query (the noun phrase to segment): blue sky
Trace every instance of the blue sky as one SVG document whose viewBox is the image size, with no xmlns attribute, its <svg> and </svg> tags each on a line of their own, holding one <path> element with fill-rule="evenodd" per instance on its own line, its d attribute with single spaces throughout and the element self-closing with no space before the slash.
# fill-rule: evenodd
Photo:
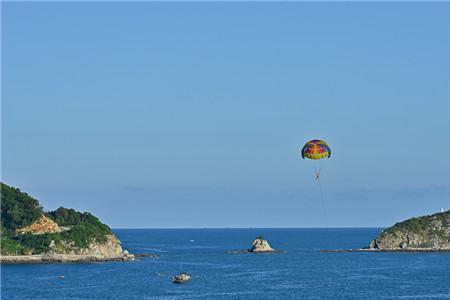
<svg viewBox="0 0 450 300">
<path fill-rule="evenodd" d="M 450 3 L 111 3 L 2 3 L 2 180 L 33 194 L 49 210 L 61 205 L 92 212 L 113 227 L 274 227 L 360 226 L 386 226 L 407 217 L 435 212 L 442 207 L 450 208 L 450 17 Z M 326 218 L 320 200 L 320 193 L 313 174 L 316 164 L 299 158 L 299 148 L 312 137 L 325 139 L 333 150 L 333 157 L 319 162 L 325 199 Z"/>
</svg>

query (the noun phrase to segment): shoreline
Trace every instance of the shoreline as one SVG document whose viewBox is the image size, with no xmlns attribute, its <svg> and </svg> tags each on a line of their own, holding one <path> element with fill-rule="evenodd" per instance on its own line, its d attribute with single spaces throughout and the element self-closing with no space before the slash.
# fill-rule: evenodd
<svg viewBox="0 0 450 300">
<path fill-rule="evenodd" d="M 84 263 L 97 262 L 120 261 L 133 261 L 135 256 L 132 254 L 125 253 L 115 256 L 89 255 L 65 254 L 46 254 L 24 255 L 0 255 L 0 264 L 29 264 L 52 263 Z"/>
<path fill-rule="evenodd" d="M 366 249 L 362 248 L 360 249 L 346 249 L 324 250 L 320 250 L 321 253 L 341 253 L 362 252 L 373 253 L 390 252 L 397 252 L 424 253 L 450 253 L 450 249 L 427 249 L 423 248 L 409 249 Z"/>
</svg>

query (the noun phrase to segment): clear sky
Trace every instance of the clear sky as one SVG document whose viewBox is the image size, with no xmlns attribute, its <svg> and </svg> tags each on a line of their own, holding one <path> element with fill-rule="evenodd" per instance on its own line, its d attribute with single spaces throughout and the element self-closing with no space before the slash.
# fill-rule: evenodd
<svg viewBox="0 0 450 300">
<path fill-rule="evenodd" d="M 61 205 L 91 212 L 113 227 L 303 227 L 332 226 L 386 226 L 405 218 L 450 208 L 450 3 L 112 3 L 8 3 L 2 2 L 2 180 L 27 192 L 39 199 L 47 210 Z M 320 161 L 326 213 L 322 208 L 319 188 L 314 180 L 314 162 L 300 159 L 299 150 L 311 138 L 324 138 L 334 151 L 331 159 Z"/>
</svg>

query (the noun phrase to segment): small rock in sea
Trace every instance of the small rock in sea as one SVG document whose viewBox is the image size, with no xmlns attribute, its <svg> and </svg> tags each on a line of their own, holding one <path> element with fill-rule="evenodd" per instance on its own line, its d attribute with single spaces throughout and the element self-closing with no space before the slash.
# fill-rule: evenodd
<svg viewBox="0 0 450 300">
<path fill-rule="evenodd" d="M 249 251 L 254 253 L 259 252 L 275 252 L 276 250 L 271 247 L 268 241 L 261 236 L 255 239 L 252 244 L 252 248 Z"/>
<path fill-rule="evenodd" d="M 134 257 L 146 257 L 155 258 L 159 257 L 159 254 L 149 253 L 138 253 L 140 254 L 135 254 Z"/>
<path fill-rule="evenodd" d="M 226 253 L 235 254 L 258 253 L 286 253 L 283 251 L 279 251 L 271 247 L 268 241 L 261 236 L 259 236 L 253 241 L 251 249 L 239 250 L 230 250 L 226 251 Z"/>
</svg>

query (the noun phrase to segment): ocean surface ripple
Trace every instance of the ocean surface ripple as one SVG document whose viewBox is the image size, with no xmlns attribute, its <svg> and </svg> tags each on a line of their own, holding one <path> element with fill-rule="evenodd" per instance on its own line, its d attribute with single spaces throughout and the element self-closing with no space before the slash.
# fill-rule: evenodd
<svg viewBox="0 0 450 300">
<path fill-rule="evenodd" d="M 450 253 L 320 253 L 319 249 L 335 249 L 358 248 L 366 245 L 380 232 L 380 228 L 328 228 L 322 229 L 114 229 L 124 248 L 133 253 L 157 253 L 159 258 L 141 258 L 133 262 L 119 262 L 68 264 L 6 265 L 1 266 L 1 299 L 165 299 L 357 299 L 450 299 Z M 287 252 L 274 254 L 229 254 L 225 251 L 249 248 L 253 239 L 262 234 L 273 247 Z M 193 278 L 189 283 L 182 285 L 171 284 L 170 277 L 181 270 L 190 273 Z M 58 279 L 59 275 L 64 275 L 64 279 Z"/>
</svg>

